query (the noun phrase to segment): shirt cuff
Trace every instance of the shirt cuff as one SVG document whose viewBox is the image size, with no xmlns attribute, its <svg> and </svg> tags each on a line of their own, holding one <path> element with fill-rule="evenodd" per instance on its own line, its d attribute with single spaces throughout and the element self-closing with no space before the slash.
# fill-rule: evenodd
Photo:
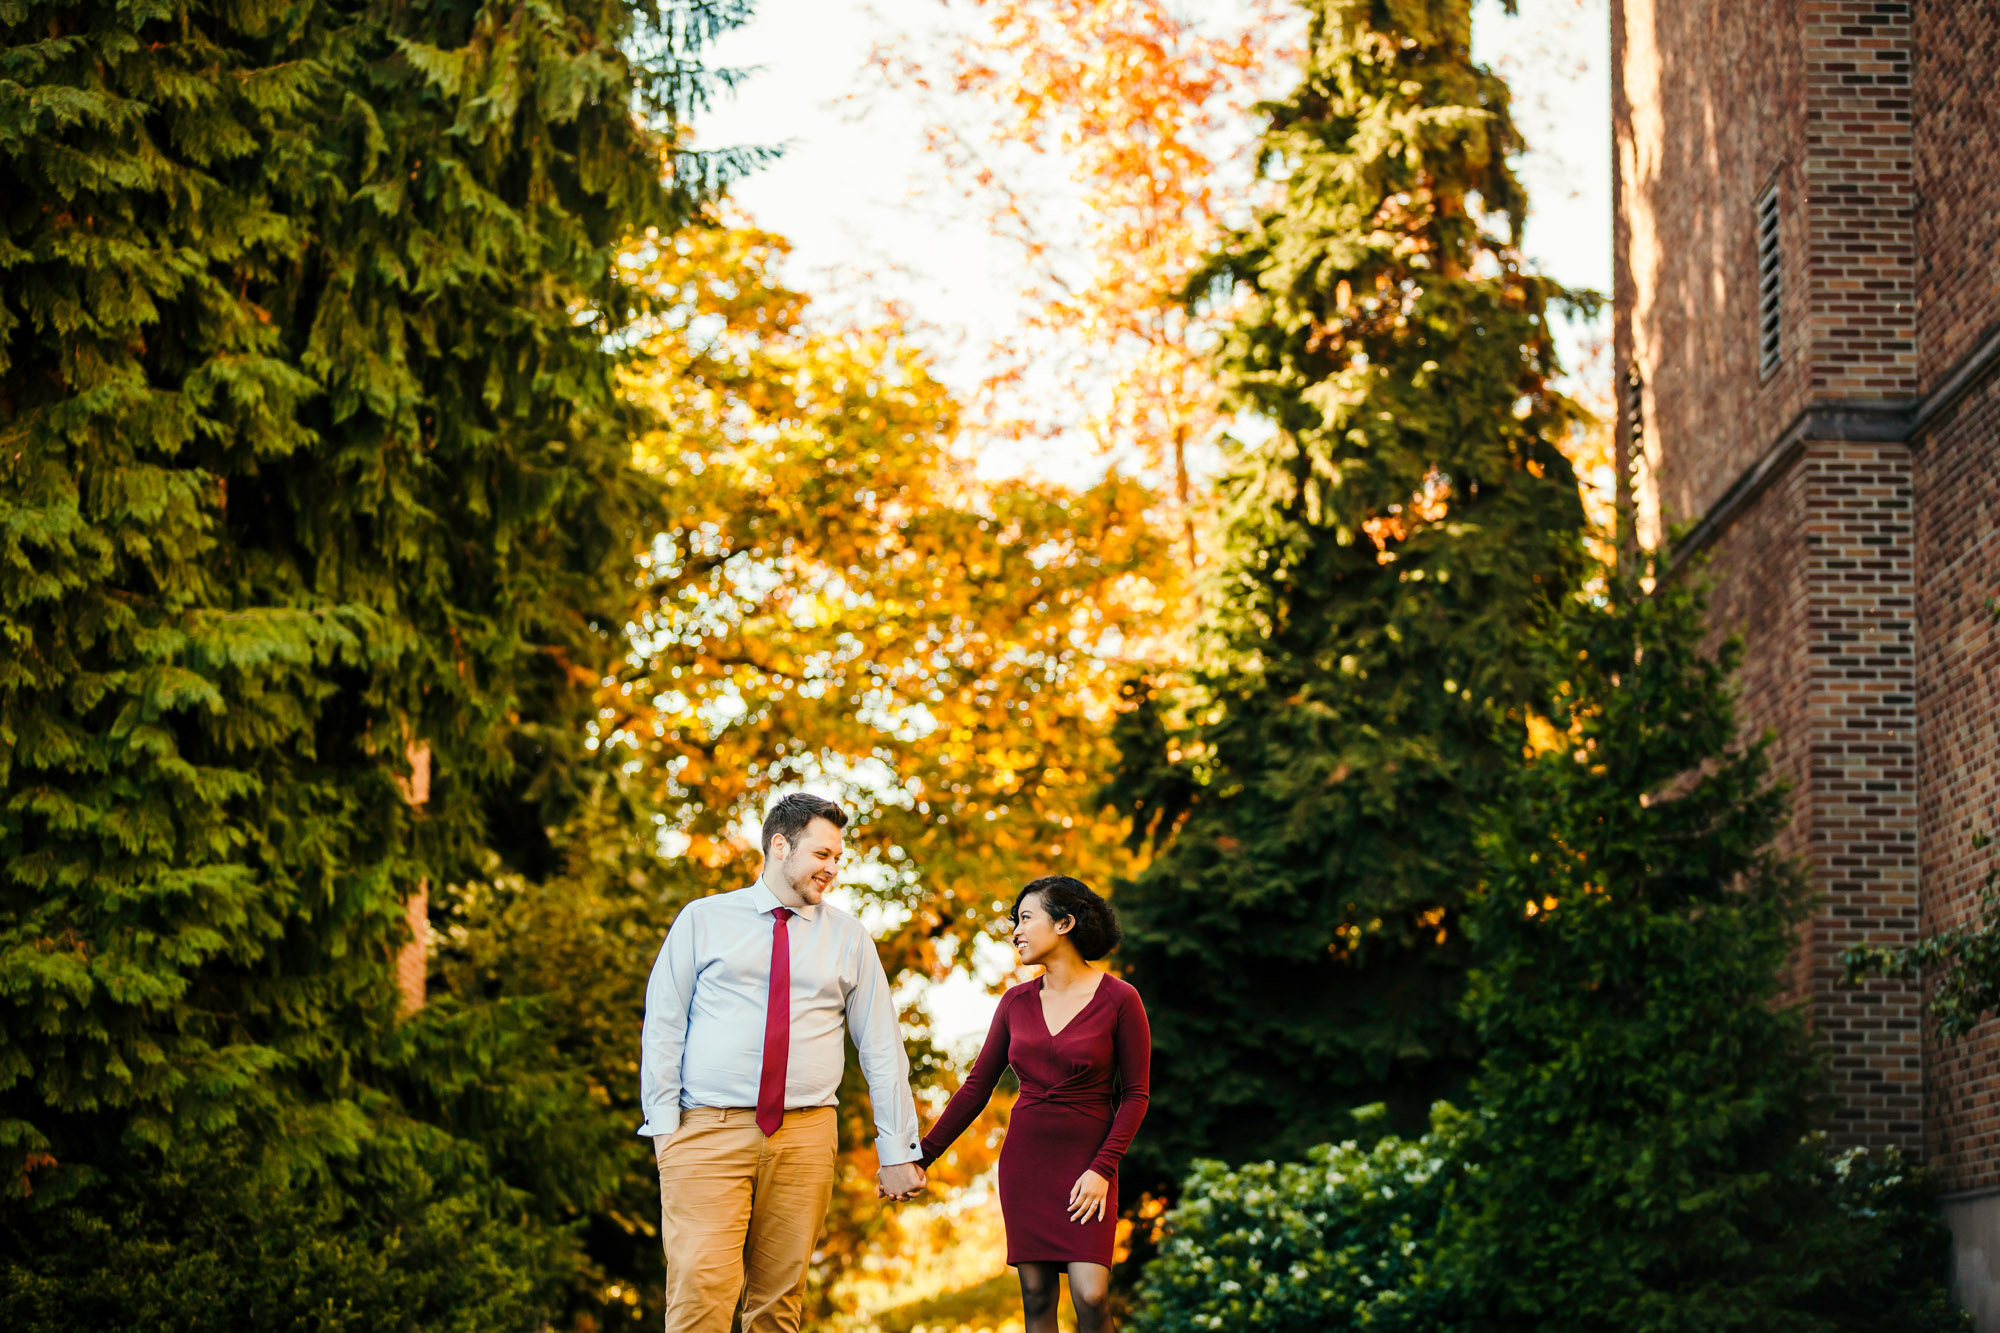
<svg viewBox="0 0 2000 1333">
<path fill-rule="evenodd" d="M 918 1138 L 913 1134 L 908 1139 L 895 1138 L 885 1135 L 879 1135 L 876 1141 L 879 1167 L 885 1167 L 920 1161 L 922 1151 Z"/>
<path fill-rule="evenodd" d="M 677 1131 L 680 1122 L 679 1107 L 668 1110 L 658 1110 L 648 1115 L 647 1119 L 636 1131 L 637 1135 L 644 1137 L 669 1136 Z"/>
</svg>

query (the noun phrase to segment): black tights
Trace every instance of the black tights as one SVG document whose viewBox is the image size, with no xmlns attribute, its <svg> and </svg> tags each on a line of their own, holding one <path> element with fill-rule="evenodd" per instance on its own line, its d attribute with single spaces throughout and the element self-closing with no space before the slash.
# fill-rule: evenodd
<svg viewBox="0 0 2000 1333">
<path fill-rule="evenodd" d="M 1085 1262 L 1072 1262 L 1065 1265 L 1054 1262 L 1023 1262 L 1017 1266 L 1023 1304 L 1025 1333 L 1058 1333 L 1057 1309 L 1061 1276 L 1066 1266 L 1070 1284 L 1071 1301 L 1076 1316 L 1078 1333 L 1108 1333 L 1110 1326 L 1108 1311 L 1110 1269 L 1103 1265 Z"/>
</svg>

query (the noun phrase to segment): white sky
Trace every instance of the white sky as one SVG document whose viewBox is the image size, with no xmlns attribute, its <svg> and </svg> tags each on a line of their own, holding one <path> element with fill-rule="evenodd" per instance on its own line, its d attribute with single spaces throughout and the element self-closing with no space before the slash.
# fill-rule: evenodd
<svg viewBox="0 0 2000 1333">
<path fill-rule="evenodd" d="M 761 67 L 739 90 L 695 122 L 699 146 L 783 144 L 783 157 L 736 187 L 732 195 L 757 223 L 793 241 L 790 281 L 824 301 L 902 302 L 939 358 L 938 371 L 948 383 L 966 386 L 979 377 L 975 350 L 1011 324 L 1018 310 L 1017 257 L 938 174 L 938 163 L 922 149 L 920 109 L 865 71 L 875 43 L 965 20 L 966 5 L 915 0 L 761 0 L 755 21 L 724 38 L 710 54 L 711 64 Z M 1530 259 L 1567 284 L 1608 293 L 1611 273 L 1609 38 L 1606 0 L 1521 0 L 1519 17 L 1505 17 L 1497 0 L 1478 0 L 1474 52 L 1513 82 L 1517 120 L 1531 145 L 1521 170 L 1533 204 L 1525 240 Z M 928 1002 L 943 1038 L 961 1045 L 983 1034 L 994 1000 L 979 981 L 956 978 L 932 989 Z M 1587 360 L 1580 351 L 1606 332 L 1603 318 L 1574 331 L 1569 361 L 1586 386 L 1603 390 L 1609 379 L 1608 359 Z M 983 468 L 1065 471 L 1061 450 L 1036 452 L 981 462 Z M 1194 20 L 1227 21 L 1231 0 L 1186 0 L 1184 12 Z M 997 968 L 1010 961 L 997 945 L 988 959 Z"/>
</svg>

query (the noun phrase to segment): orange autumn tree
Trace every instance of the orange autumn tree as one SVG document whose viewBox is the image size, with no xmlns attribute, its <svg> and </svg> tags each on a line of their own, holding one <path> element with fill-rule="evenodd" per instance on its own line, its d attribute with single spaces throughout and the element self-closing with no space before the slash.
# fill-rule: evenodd
<svg viewBox="0 0 2000 1333">
<path fill-rule="evenodd" d="M 1208 331 L 1182 300 L 1183 290 L 1243 197 L 1230 183 L 1248 145 L 1246 106 L 1274 55 L 1272 9 L 1260 0 L 1215 10 L 1198 26 L 1162 0 L 974 0 L 972 28 L 936 51 L 906 43 L 876 51 L 875 63 L 894 85 L 920 94 L 930 112 L 926 141 L 955 181 L 1022 250 L 1028 314 L 1020 330 L 1000 341 L 977 401 L 981 430 L 1004 438 L 1082 432 L 1106 453 L 1139 461 L 1171 493 L 1171 518 L 1186 564 L 1196 563 L 1203 501 L 1194 453 L 1226 424 L 1207 359 Z M 1081 402 L 1049 388 L 1083 385 Z"/>
<path fill-rule="evenodd" d="M 626 390 L 661 422 L 638 443 L 639 462 L 664 488 L 670 520 L 645 559 L 646 597 L 629 656 L 606 687 L 595 742 L 627 750 L 687 855 L 703 865 L 755 868 L 754 820 L 773 790 L 806 781 L 843 792 L 860 817 L 848 836 L 870 904 L 890 926 L 884 954 L 892 969 L 943 975 L 1020 881 L 1057 864 L 1103 878 L 1123 867 L 1096 799 L 1112 754 L 1105 732 L 1119 681 L 1174 593 L 1161 542 L 1145 521 L 1148 492 L 1115 471 L 1084 490 L 1024 479 L 980 480 L 957 439 L 959 410 L 918 349 L 888 326 L 855 326 L 818 313 L 776 277 L 785 241 L 745 225 L 719 225 L 638 246 L 628 256 L 631 282 L 664 313 L 647 321 Z"/>
<path fill-rule="evenodd" d="M 892 979 L 937 977 L 969 960 L 972 939 L 993 927 L 1022 881 L 1058 868 L 1102 883 L 1130 868 L 1120 829 L 1098 798 L 1114 758 L 1108 735 L 1119 683 L 1175 595 L 1164 543 L 1147 520 L 1150 491 L 1114 470 L 1089 488 L 977 477 L 959 440 L 960 408 L 899 330 L 822 313 L 778 278 L 786 242 L 734 219 L 710 226 L 634 245 L 624 261 L 636 295 L 656 312 L 643 320 L 625 391 L 659 423 L 636 444 L 639 464 L 662 488 L 669 520 L 642 561 L 646 593 L 628 657 L 606 676 L 594 741 L 660 818 L 663 839 L 699 892 L 746 883 L 758 867 L 755 822 L 774 791 L 805 782 L 842 796 L 857 816 L 848 836 L 856 905 L 876 930 Z M 818 1273 L 818 1299 L 867 1252 L 910 1250 L 932 1219 L 881 1208 L 873 1196 L 872 1138 L 857 1072 L 843 1091 L 844 1169 Z M 956 1080 L 923 1041 L 913 1043 L 920 1097 L 940 1102 Z M 992 1146 L 970 1140 L 937 1176 L 944 1192 L 990 1166 Z"/>
<path fill-rule="evenodd" d="M 589 771 L 559 844 L 572 855 L 540 881 L 496 871 L 490 883 L 453 886 L 454 917 L 440 933 L 438 969 L 454 994 L 531 995 L 590 1073 L 591 1094 L 627 1150 L 618 1194 L 583 1218 L 599 1304 L 622 1322 L 659 1319 L 657 1200 L 646 1145 L 637 1138 L 637 1019 L 649 967 L 677 910 L 692 898 L 745 885 L 758 868 L 757 820 L 776 789 L 810 783 L 853 809 L 847 903 L 867 917 L 904 1004 L 918 1096 L 933 1115 L 957 1080 L 925 1036 L 918 982 L 964 964 L 1020 882 L 1058 866 L 1102 882 L 1127 871 L 1126 851 L 1097 799 L 1109 766 L 1117 684 L 1175 596 L 1164 542 L 1144 519 L 1151 493 L 1118 474 L 1085 489 L 975 477 L 959 441 L 958 407 L 900 331 L 826 313 L 778 278 L 786 242 L 739 221 L 710 218 L 689 231 L 634 243 L 620 260 L 637 310 L 623 392 L 652 424 L 632 445 L 660 522 L 635 569 L 639 608 L 616 661 L 572 668 L 598 686 Z M 815 1323 L 827 1322 L 846 1275 L 932 1253 L 953 1234 L 949 1210 L 886 1209 L 875 1200 L 864 1085 L 853 1068 L 840 1100 L 844 1162 L 813 1288 Z M 940 1196 L 987 1170 L 997 1145 L 970 1135 L 933 1176 Z"/>
</svg>

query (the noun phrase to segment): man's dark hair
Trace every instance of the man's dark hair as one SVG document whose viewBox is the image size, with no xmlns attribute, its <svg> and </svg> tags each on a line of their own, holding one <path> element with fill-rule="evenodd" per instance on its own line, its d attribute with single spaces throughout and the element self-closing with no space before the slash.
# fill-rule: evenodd
<svg viewBox="0 0 2000 1333">
<path fill-rule="evenodd" d="M 849 817 L 838 805 L 822 797 L 804 792 L 794 792 L 784 796 L 770 807 L 762 823 L 762 851 L 768 855 L 774 836 L 784 836 L 789 846 L 796 845 L 799 836 L 814 819 L 825 819 L 839 829 L 846 828 Z"/>
<path fill-rule="evenodd" d="M 1069 876 L 1051 876 L 1034 880 L 1020 890 L 1011 914 L 1017 923 L 1021 904 L 1029 895 L 1038 895 L 1043 909 L 1054 922 L 1073 921 L 1067 936 L 1084 961 L 1095 961 L 1110 953 L 1121 939 L 1122 934 L 1112 906 L 1082 881 Z"/>
</svg>

